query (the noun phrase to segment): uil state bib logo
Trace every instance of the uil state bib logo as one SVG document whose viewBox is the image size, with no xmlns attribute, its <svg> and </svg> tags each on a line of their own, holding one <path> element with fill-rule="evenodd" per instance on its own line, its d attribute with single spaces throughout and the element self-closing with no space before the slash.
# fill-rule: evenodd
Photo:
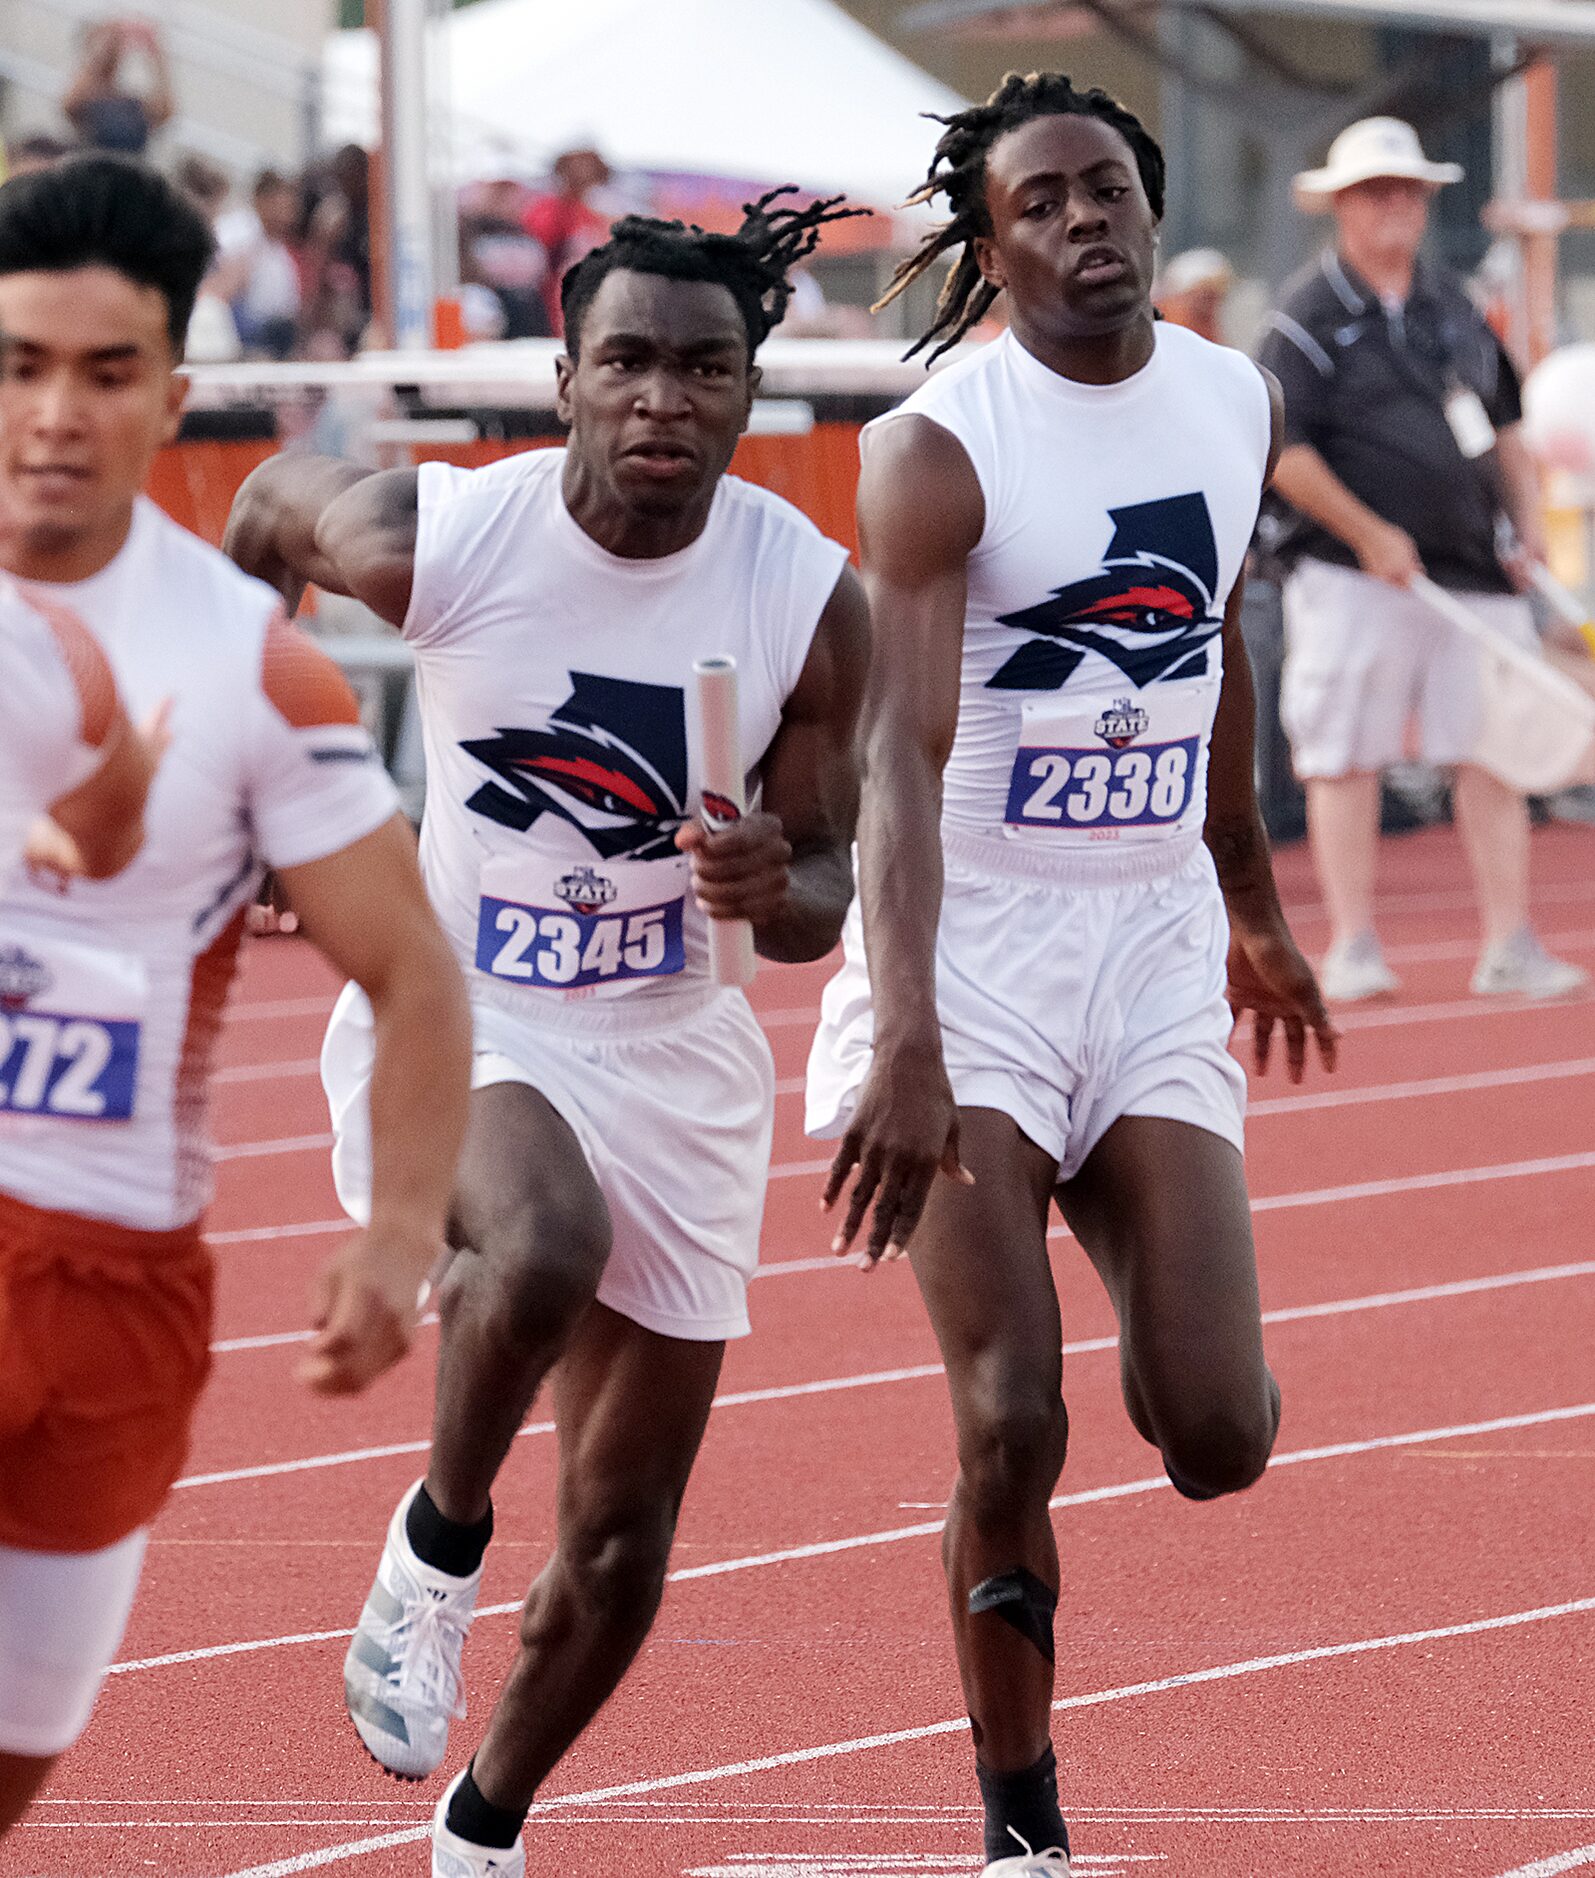
<svg viewBox="0 0 1595 1878">
<path fill-rule="evenodd" d="M 45 964 L 20 946 L 0 946 L 0 1012 L 10 1015 L 21 1011 L 33 1000 L 48 991 L 53 985 L 53 976 Z"/>
<path fill-rule="evenodd" d="M 582 917 L 591 917 L 615 900 L 617 891 L 614 881 L 591 866 L 578 864 L 555 882 L 555 893 L 562 902 Z"/>
<path fill-rule="evenodd" d="M 1114 750 L 1126 749 L 1147 731 L 1150 721 L 1146 711 L 1133 703 L 1129 698 L 1117 698 L 1098 718 L 1094 727 L 1095 734 Z"/>
</svg>

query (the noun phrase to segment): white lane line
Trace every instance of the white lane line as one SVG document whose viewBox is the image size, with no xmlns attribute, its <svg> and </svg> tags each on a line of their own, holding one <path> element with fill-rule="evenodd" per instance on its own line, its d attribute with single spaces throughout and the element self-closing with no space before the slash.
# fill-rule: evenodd
<svg viewBox="0 0 1595 1878">
<path fill-rule="evenodd" d="M 214 1159 L 220 1163 L 271 1156 L 315 1152 L 324 1154 L 332 1148 L 334 1137 L 329 1131 L 311 1135 L 247 1141 L 219 1147 L 214 1152 Z"/>
<path fill-rule="evenodd" d="M 1251 1118 L 1336 1108 L 1371 1102 L 1403 1100 L 1516 1086 L 1595 1075 L 1595 1056 L 1364 1087 L 1348 1087 L 1248 1102 L 1247 1116 Z"/>
<path fill-rule="evenodd" d="M 1510 1087 L 1595 1075 L 1595 1056 L 1387 1084 L 1340 1088 L 1291 1096 L 1253 1100 L 1248 1105 L 1248 1119 L 1330 1109 L 1382 1101 L 1407 1100 Z M 214 1158 L 223 1162 L 282 1154 L 330 1151 L 334 1136 L 325 1132 L 306 1136 L 243 1141 L 220 1146 Z M 823 1171 L 830 1165 L 828 1159 L 774 1165 L 771 1178 L 783 1178 Z M 802 1077 L 776 1083 L 777 1097 L 801 1095 L 805 1087 Z"/>
<path fill-rule="evenodd" d="M 1252 1117 L 1343 1106 L 1365 1101 L 1395 1100 L 1487 1089 L 1595 1074 L 1595 1058 L 1583 1058 L 1454 1076 L 1379 1085 L 1342 1088 L 1327 1092 L 1251 1101 L 1247 1114 Z M 320 1066 L 314 1058 L 296 1062 L 255 1066 L 241 1065 L 217 1073 L 217 1083 L 236 1083 L 318 1076 Z M 800 1076 L 777 1080 L 774 1092 L 779 1099 L 804 1095 L 806 1079 Z"/>
<path fill-rule="evenodd" d="M 1476 997 L 1450 1002 L 1409 1005 L 1397 1003 L 1369 1009 L 1337 1010 L 1333 1012 L 1336 1029 L 1346 1032 L 1433 1022 L 1458 1022 L 1473 1018 L 1559 1012 L 1587 1006 L 1592 1002 L 1592 994 L 1586 993 L 1556 1001 Z"/>
<path fill-rule="evenodd" d="M 1269 1309 L 1261 1315 L 1266 1326 L 1444 1300 L 1520 1286 L 1595 1276 L 1595 1261 L 1583 1261 L 1306 1305 Z M 930 1364 L 725 1394 L 715 1398 L 715 1408 L 791 1399 L 937 1377 L 945 1373 L 942 1364 Z M 261 1478 L 425 1450 L 429 1443 L 421 1440 L 382 1448 L 357 1450 L 181 1479 L 176 1487 L 221 1484 L 231 1480 Z M 226 1340 L 210 1346 L 215 1355 L 307 1342 L 314 1333 L 308 1330 Z M 1116 1335 L 1065 1342 L 1061 1354 L 1073 1357 L 1116 1349 Z M 553 1432 L 553 1423 L 539 1422 L 524 1426 L 517 1438 Z M 428 1327 L 439 1321 L 433 1312 L 421 1320 Z"/>
<path fill-rule="evenodd" d="M 1454 911 L 1473 912 L 1477 904 L 1475 896 L 1468 890 L 1444 890 L 1436 889 L 1378 896 L 1375 907 L 1376 915 Z M 1563 882 L 1549 882 L 1535 886 L 1533 898 L 1537 909 L 1549 904 L 1572 904 L 1595 897 L 1595 877 Z M 1316 919 L 1327 921 L 1327 911 L 1321 901 L 1315 899 L 1289 903 L 1284 909 L 1288 920 Z"/>
<path fill-rule="evenodd" d="M 353 1232 L 355 1228 L 347 1216 L 332 1220 L 290 1223 L 281 1225 L 205 1233 L 206 1242 L 213 1248 L 241 1244 L 270 1242 L 289 1238 L 318 1236 L 338 1232 Z"/>
<path fill-rule="evenodd" d="M 1424 1629 L 1336 1643 L 1209 1667 L 1164 1678 L 1062 1698 L 1053 1704 L 1056 1711 L 1081 1709 L 1309 1664 L 1495 1632 L 1595 1612 L 1595 1598 L 1581 1598 L 1554 1605 Z M 550 1811 L 686 1787 L 694 1787 L 968 1731 L 968 1718 L 961 1716 L 951 1720 L 772 1754 L 725 1765 L 622 1783 L 544 1800 L 534 1809 L 533 1818 Z M 425 1838 L 430 1828 L 423 1826 L 334 1846 L 230 1873 L 227 1878 L 285 1878 Z M 1533 1867 L 1507 1878 L 1529 1878 Z M 1573 1868 L 1552 1866 L 1541 1872 Z"/>
<path fill-rule="evenodd" d="M 1290 1114 L 1391 1100 L 1415 1099 L 1595 1075 L 1595 1058 L 1578 1058 L 1511 1068 L 1257 1100 L 1249 1103 L 1248 1118 Z M 316 1134 L 238 1142 L 218 1148 L 215 1158 L 222 1162 L 281 1155 L 329 1152 L 334 1142 L 330 1131 Z M 833 1156 L 773 1164 L 768 1172 L 771 1181 L 812 1176 L 829 1171 Z"/>
<path fill-rule="evenodd" d="M 1387 1450 L 1569 1421 L 1595 1416 L 1595 1402 L 1473 1422 L 1276 1453 L 1270 1463 L 1271 1470 Z M 668 1582 L 688 1582 L 873 1548 L 939 1535 L 945 1522 L 941 1519 L 674 1570 L 668 1576 Z M 107 1673 L 122 1674 L 351 1636 L 352 1628 L 285 1637 L 259 1639 L 202 1647 L 118 1663 Z M 1168 1488 L 1166 1474 L 1159 1474 L 1057 1496 L 1048 1504 L 1055 1510 L 1106 1503 Z M 478 1608 L 477 1617 L 509 1615 L 522 1609 L 522 1599 Z"/>
<path fill-rule="evenodd" d="M 1471 960 L 1477 956 L 1480 947 L 1477 939 L 1413 941 L 1384 948 L 1387 959 L 1398 962 L 1419 963 Z M 1555 952 L 1587 950 L 1595 942 L 1595 929 L 1572 929 L 1540 935 L 1545 944 Z"/>
<path fill-rule="evenodd" d="M 1523 1270 L 1320 1303 L 1269 1309 L 1261 1315 L 1266 1326 L 1444 1300 L 1523 1286 L 1595 1276 L 1595 1260 Z M 941 1364 L 930 1364 L 724 1394 L 715 1399 L 715 1408 L 782 1400 L 939 1377 L 945 1372 Z M 421 1440 L 378 1449 L 364 1449 L 181 1479 L 177 1487 L 220 1484 L 231 1480 L 259 1478 L 423 1451 L 429 1443 Z M 315 1333 L 305 1330 L 218 1341 L 210 1346 L 213 1356 L 304 1343 Z M 1066 1342 L 1061 1352 L 1067 1357 L 1115 1350 L 1116 1335 Z M 553 1423 L 529 1424 L 520 1431 L 520 1437 L 553 1432 Z M 425 1327 L 438 1323 L 435 1312 L 420 1320 Z"/>
<path fill-rule="evenodd" d="M 262 1021 L 314 1016 L 329 1017 L 338 993 L 335 989 L 323 994 L 305 997 L 245 1001 L 229 1008 L 225 1013 L 224 1024 L 242 1021 Z"/>
<path fill-rule="evenodd" d="M 1519 1867 L 1508 1873 L 1502 1874 L 1502 1878 L 1556 1878 L 1557 1874 L 1595 1865 L 1595 1843 L 1559 1854 L 1550 1856 Z"/>
<path fill-rule="evenodd" d="M 1595 1150 L 1586 1152 L 1383 1180 L 1370 1181 L 1253 1199 L 1252 1212 L 1261 1213 L 1458 1186 L 1584 1170 L 1595 1166 Z"/>
<path fill-rule="evenodd" d="M 252 1062 L 225 1066 L 215 1071 L 212 1080 L 215 1085 L 222 1086 L 319 1075 L 319 1061 L 316 1057 L 282 1061 Z"/>
</svg>

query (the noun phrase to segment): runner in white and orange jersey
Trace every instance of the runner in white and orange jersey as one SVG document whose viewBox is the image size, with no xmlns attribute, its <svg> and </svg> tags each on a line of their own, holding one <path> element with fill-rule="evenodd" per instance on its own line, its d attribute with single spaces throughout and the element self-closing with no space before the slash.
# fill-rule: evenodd
<svg viewBox="0 0 1595 1878">
<path fill-rule="evenodd" d="M 12 181 L 0 193 L 0 569 L 51 616 L 68 606 L 93 636 L 133 717 L 164 713 L 168 745 L 145 807 L 143 849 L 114 879 L 42 880 L 35 871 L 0 884 L 0 1833 L 17 1820 L 56 1758 L 80 1733 L 127 1618 L 148 1527 L 184 1460 L 193 1405 L 207 1370 L 212 1276 L 199 1225 L 210 1191 L 204 1108 L 212 1051 L 249 904 L 265 865 L 277 869 L 317 945 L 366 989 L 377 1015 L 376 1192 L 370 1226 L 323 1273 L 305 1380 L 327 1392 L 360 1389 L 405 1350 L 422 1282 L 439 1252 L 466 1104 L 470 1036 L 458 971 L 427 907 L 409 833 L 337 668 L 285 621 L 277 595 L 174 524 L 139 494 L 157 448 L 174 434 L 182 401 L 180 342 L 211 247 L 206 227 L 154 171 L 95 156 Z M 80 724 L 93 742 L 100 705 Z"/>
<path fill-rule="evenodd" d="M 0 584 L 0 872 L 3 883 L 22 858 L 58 871 L 101 878 L 121 870 L 142 842 L 142 811 L 158 752 L 159 731 L 147 739 L 132 728 L 121 705 L 111 668 L 93 635 L 65 608 L 28 602 L 9 582 Z"/>
</svg>

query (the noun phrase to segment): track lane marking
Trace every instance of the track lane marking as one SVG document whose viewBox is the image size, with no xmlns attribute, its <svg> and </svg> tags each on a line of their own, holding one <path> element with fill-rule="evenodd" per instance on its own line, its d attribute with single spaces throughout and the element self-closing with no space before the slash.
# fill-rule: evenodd
<svg viewBox="0 0 1595 1878">
<path fill-rule="evenodd" d="M 1516 1868 L 1510 1872 L 1502 1874 L 1500 1878 L 1556 1878 L 1560 1874 L 1595 1864 L 1595 1843 L 1563 1853 L 1550 1856 Z"/>
<path fill-rule="evenodd" d="M 1412 1100 L 1595 1076 L 1595 1056 L 1391 1083 L 1339 1088 L 1249 1101 L 1247 1119 L 1281 1116 L 1384 1101 Z M 330 1151 L 335 1137 L 328 1131 L 311 1134 L 245 1140 L 221 1144 L 213 1154 L 218 1163 L 276 1155 Z M 831 1165 L 828 1159 L 772 1164 L 770 1178 L 782 1178 L 822 1171 Z M 775 1084 L 778 1097 L 802 1094 L 805 1081 L 796 1078 Z"/>
<path fill-rule="evenodd" d="M 1436 1301 L 1536 1284 L 1595 1276 L 1595 1261 L 1584 1261 L 1347 1299 L 1271 1309 L 1262 1313 L 1263 1325 L 1283 1324 Z M 937 1363 L 733 1392 L 718 1395 L 711 1407 L 717 1409 L 807 1397 L 939 1377 L 946 1371 Z M 425 1452 L 431 1443 L 424 1439 L 183 1477 L 173 1490 L 262 1478 Z M 223 1341 L 210 1346 L 214 1355 L 307 1342 L 314 1332 L 302 1331 Z M 1118 1342 L 1116 1335 L 1069 1341 L 1062 1346 L 1062 1355 L 1075 1356 L 1115 1350 Z M 553 1422 L 526 1423 L 516 1439 L 554 1433 Z M 427 1328 L 438 1322 L 435 1312 L 420 1320 Z"/>
<path fill-rule="evenodd" d="M 1495 1632 L 1595 1612 L 1595 1596 L 1527 1610 L 1386 1635 L 1317 1646 L 1193 1670 L 1171 1676 L 1057 1699 L 1054 1711 L 1077 1710 L 1284 1669 Z M 553 1811 L 738 1778 L 966 1732 L 969 1718 L 959 1718 L 757 1757 L 734 1763 L 609 1785 L 538 1802 L 531 1816 L 534 1820 Z M 234 1871 L 226 1878 L 285 1878 L 427 1838 L 430 1827 L 421 1825 Z M 1504 1878 L 1545 1878 L 1574 1866 L 1541 1863 Z M 1595 1863 L 1595 1846 L 1584 1854 L 1562 1856 Z"/>
<path fill-rule="evenodd" d="M 1448 1440 L 1595 1417 L 1595 1401 L 1472 1422 L 1287 1451 L 1270 1459 L 1269 1470 Z M 945 1521 L 941 1519 L 836 1539 L 672 1570 L 666 1582 L 677 1583 L 735 1574 L 940 1535 Z M 124 1674 L 307 1643 L 344 1639 L 354 1634 L 351 1628 L 199 1647 L 115 1664 L 107 1673 Z M 1167 1475 L 1159 1474 L 1056 1496 L 1048 1504 L 1054 1510 L 1105 1503 L 1168 1488 Z M 508 1615 L 521 1610 L 524 1599 L 478 1608 L 477 1617 Z"/>
<path fill-rule="evenodd" d="M 1275 1308 L 1262 1313 L 1263 1325 L 1290 1323 L 1436 1301 L 1535 1284 L 1595 1276 L 1595 1261 L 1585 1261 L 1319 1303 Z M 715 1398 L 714 1408 L 779 1401 L 940 1377 L 945 1366 L 936 1363 L 724 1393 Z M 369 1459 L 425 1451 L 430 1442 L 420 1440 L 382 1447 L 346 1451 L 179 1479 L 175 1487 L 222 1484 L 231 1480 L 265 1478 L 287 1472 L 307 1471 Z M 213 1355 L 305 1343 L 316 1333 L 306 1330 L 221 1341 L 210 1346 Z M 1075 1356 L 1117 1349 L 1117 1335 L 1066 1341 L 1061 1354 Z M 515 1438 L 554 1432 L 551 1421 L 526 1424 Z M 429 1328 L 439 1320 L 430 1312 L 419 1321 Z"/>
</svg>

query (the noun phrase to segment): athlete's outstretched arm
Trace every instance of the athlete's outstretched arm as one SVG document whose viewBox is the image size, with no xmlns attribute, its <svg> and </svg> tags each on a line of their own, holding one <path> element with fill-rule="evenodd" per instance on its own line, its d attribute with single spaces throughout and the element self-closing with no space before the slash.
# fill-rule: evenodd
<svg viewBox="0 0 1595 1878">
<path fill-rule="evenodd" d="M 799 681 L 783 707 L 781 723 L 761 765 L 762 808 L 730 828 L 711 834 L 694 822 L 681 830 L 677 844 L 692 856 L 696 896 L 712 918 L 749 918 L 760 955 L 783 963 L 820 959 L 837 944 L 853 891 L 850 851 L 857 819 L 859 789 L 857 724 L 869 666 L 870 632 L 867 602 L 858 576 L 847 567 L 820 617 Z"/>
<path fill-rule="evenodd" d="M 1215 863 L 1230 919 L 1229 996 L 1234 1012 L 1253 1011 L 1255 1062 L 1260 1073 L 1267 1068 L 1274 1027 L 1283 1025 L 1290 1080 L 1302 1080 L 1310 1029 L 1326 1069 L 1335 1067 L 1336 1036 L 1311 968 L 1294 942 L 1279 901 L 1268 842 L 1255 791 L 1255 700 L 1250 663 L 1240 625 L 1244 588 L 1244 574 L 1229 597 L 1223 624 L 1223 678 L 1210 746 L 1207 809 L 1204 836 Z M 1282 435 L 1282 407 L 1278 383 L 1267 373 L 1274 420 L 1269 472 L 1278 458 Z"/>
<path fill-rule="evenodd" d="M 328 592 L 357 598 L 396 628 L 403 625 L 410 603 L 417 524 L 417 479 L 415 470 L 371 472 L 329 457 L 277 456 L 255 470 L 238 489 L 224 536 L 222 549 L 245 571 L 267 582 L 281 595 L 290 616 L 296 611 L 306 585 L 313 584 Z"/>
<path fill-rule="evenodd" d="M 280 878 L 310 937 L 335 968 L 360 984 L 371 1002 L 375 1026 L 375 1060 L 370 1093 L 373 1170 L 371 1224 L 336 1254 L 320 1275 L 316 1337 L 300 1373 L 303 1380 L 325 1393 L 349 1393 L 363 1388 L 405 1353 L 416 1322 L 419 1290 L 444 1250 L 455 1172 L 466 1121 L 471 1057 L 470 1015 L 459 969 L 426 898 L 410 828 L 398 814 L 375 832 L 322 860 L 281 869 Z"/>
<path fill-rule="evenodd" d="M 905 415 L 873 434 L 863 459 L 858 504 L 865 584 L 871 606 L 873 653 L 864 717 L 864 782 L 859 834 L 860 888 L 875 1019 L 873 1063 L 826 1183 L 825 1204 L 832 1205 L 858 1170 L 835 1247 L 846 1251 L 875 1201 L 867 1248 L 871 1260 L 906 1247 L 938 1171 L 959 1178 L 957 1109 L 944 1067 L 935 988 L 935 963 L 943 884 L 940 822 L 943 773 L 957 726 L 968 560 L 984 528 L 984 501 L 973 467 L 952 434 L 926 418 Z"/>
</svg>

